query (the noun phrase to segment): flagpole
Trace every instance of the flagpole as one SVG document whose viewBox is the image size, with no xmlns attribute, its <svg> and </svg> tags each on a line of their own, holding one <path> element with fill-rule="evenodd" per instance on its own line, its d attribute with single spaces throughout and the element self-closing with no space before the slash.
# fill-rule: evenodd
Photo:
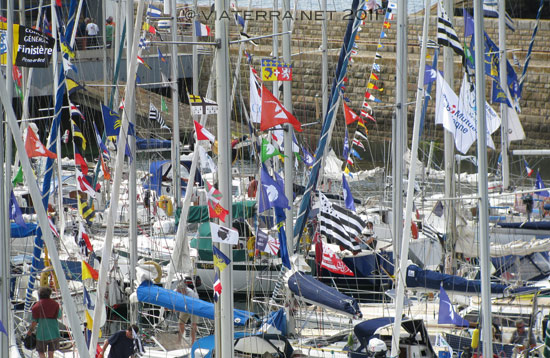
<svg viewBox="0 0 550 358">
<path fill-rule="evenodd" d="M 492 333 L 491 326 L 492 322 L 491 315 L 490 249 L 488 219 L 488 189 L 487 166 L 487 135 L 486 110 L 476 110 L 477 130 L 478 174 L 478 192 L 479 198 L 478 209 L 479 230 L 480 262 L 482 289 L 482 325 L 483 327 L 482 334 L 483 350 L 483 357 L 492 357 L 492 344 L 486 344 L 492 341 Z M 484 24 L 482 0 L 474 0 L 475 46 L 475 60 L 476 104 L 485 103 L 485 78 L 484 63 L 485 41 L 481 40 L 484 38 Z"/>
<path fill-rule="evenodd" d="M 456 267 L 456 263 L 454 259 L 454 251 L 456 239 L 456 207 L 454 203 L 450 202 L 445 206 L 446 227 L 447 239 L 445 242 L 445 257 L 444 264 L 446 273 L 453 274 Z M 445 185 L 445 197 L 454 197 L 456 188 L 455 177 L 455 167 L 454 150 L 455 144 L 453 134 L 444 128 L 444 151 Z M 444 77 L 448 84 L 453 88 L 454 80 L 454 50 L 448 46 L 444 46 L 443 53 Z M 445 8 L 450 22 L 453 23 L 454 4 L 454 0 L 444 0 Z M 447 262 L 451 263 L 450 268 Z"/>
<path fill-rule="evenodd" d="M 507 77 L 506 37 L 506 20 L 505 1 L 498 1 L 499 20 L 498 23 L 499 45 L 499 67 L 500 75 L 499 79 L 501 88 L 508 99 L 510 98 Z M 502 161 L 501 166 L 502 180 L 502 186 L 504 190 L 508 189 L 510 185 L 509 150 L 508 127 L 509 129 L 508 116 L 508 107 L 507 103 L 500 103 L 501 121 L 501 151 Z M 514 105 L 511 102 L 510 105 Z"/>
<path fill-rule="evenodd" d="M 411 156 L 409 168 L 405 213 L 405 220 L 403 232 L 399 266 L 396 269 L 397 282 L 395 318 L 392 339 L 391 353 L 390 357 L 395 357 L 399 356 L 399 346 L 401 326 L 402 314 L 404 303 L 406 276 L 411 228 L 416 170 L 416 163 L 418 156 L 419 138 L 422 109 L 422 102 L 424 99 L 424 82 L 429 22 L 430 10 L 430 0 L 425 0 L 422 47 L 420 56 L 419 73 L 417 85 L 415 112 L 412 137 Z M 404 12 L 402 8 L 398 8 L 398 14 Z"/>
<path fill-rule="evenodd" d="M 178 45 L 173 44 L 171 48 L 171 79 L 172 99 L 173 115 L 172 113 L 173 123 L 173 136 L 172 140 L 173 146 L 172 160 L 173 162 L 172 167 L 174 190 L 174 197 L 176 208 L 176 215 L 180 215 L 182 206 L 181 199 L 181 190 L 182 192 L 180 165 L 180 136 L 179 113 L 179 85 L 178 80 L 179 76 L 178 63 Z M 177 15 L 176 0 L 170 0 L 171 14 L 171 24 L 172 38 L 174 42 L 177 40 Z M 193 185 L 189 189 L 189 181 L 186 190 L 192 189 Z M 166 13 L 166 8 L 164 10 Z"/>
</svg>

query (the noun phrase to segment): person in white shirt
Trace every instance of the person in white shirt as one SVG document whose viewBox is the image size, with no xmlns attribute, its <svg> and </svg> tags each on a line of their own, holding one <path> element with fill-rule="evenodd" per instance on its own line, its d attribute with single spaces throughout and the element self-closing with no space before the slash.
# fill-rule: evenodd
<svg viewBox="0 0 550 358">
<path fill-rule="evenodd" d="M 90 41 L 91 46 L 97 46 L 98 42 L 97 41 L 97 36 L 99 33 L 99 29 L 98 25 L 94 22 L 94 19 L 89 19 L 86 26 L 86 31 L 87 35 L 90 39 L 89 43 Z"/>
</svg>

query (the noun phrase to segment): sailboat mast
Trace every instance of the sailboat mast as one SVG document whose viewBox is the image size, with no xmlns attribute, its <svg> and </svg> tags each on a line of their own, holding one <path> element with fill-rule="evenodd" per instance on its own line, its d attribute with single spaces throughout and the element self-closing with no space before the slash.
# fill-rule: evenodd
<svg viewBox="0 0 550 358">
<path fill-rule="evenodd" d="M 392 200 L 392 225 L 394 256 L 394 261 L 396 266 L 399 261 L 399 257 L 403 234 L 403 162 L 404 146 L 407 141 L 407 135 L 404 124 L 407 120 L 407 85 L 408 81 L 407 76 L 407 0 L 398 0 L 397 31 L 396 89 L 396 110 L 392 125 L 392 179 L 393 183 Z"/>
<path fill-rule="evenodd" d="M 173 150 L 172 157 L 172 177 L 174 185 L 174 197 L 176 209 L 176 216 L 181 209 L 181 189 L 180 154 L 180 136 L 179 113 L 179 96 L 178 79 L 179 75 L 178 70 L 178 45 L 176 44 L 177 38 L 177 15 L 176 0 L 171 0 L 170 3 L 171 25 L 172 39 L 173 43 L 171 47 L 171 82 L 173 131 L 172 146 Z M 189 180 L 186 190 L 192 190 L 193 186 Z M 164 10 L 166 14 L 166 6 Z"/>
<path fill-rule="evenodd" d="M 411 154 L 408 178 L 407 189 L 404 230 L 400 256 L 400 262 L 397 268 L 397 285 L 395 317 L 391 350 L 391 357 L 395 357 L 399 356 L 399 344 L 402 314 L 404 303 L 405 286 L 409 246 L 409 241 L 411 233 L 411 227 L 416 171 L 416 163 L 418 156 L 420 126 L 422 111 L 422 102 L 424 99 L 424 82 L 426 57 L 430 10 L 430 0 L 425 0 L 422 45 L 420 57 L 419 72 L 417 86 L 415 113 L 412 138 Z"/>
<path fill-rule="evenodd" d="M 10 320 L 10 311 L 12 308 L 10 304 L 10 279 L 11 275 L 10 264 L 10 246 L 11 240 L 9 212 L 9 198 L 11 194 L 11 142 L 10 135 L 6 129 L 5 134 L 6 140 L 4 140 L 4 124 L 0 129 L 0 163 L 5 172 L 0 181 L 0 216 L 3 222 L 0 238 L 5 244 L 4 249 L 0 257 L 1 261 L 0 266 L 0 303 L 0 319 L 11 334 L 14 334 L 8 329 L 11 327 Z M 13 81 L 9 80 L 12 72 L 10 66 L 13 62 L 13 51 L 6 51 L 7 55 L 6 64 L 6 90 L 9 100 L 12 101 L 13 91 Z M 13 43 L 13 5 L 11 1 L 7 1 L 7 44 Z M 9 336 L 7 334 L 0 337 L 0 356 L 5 357 L 9 357 Z M 3 146 L 6 142 L 6 147 Z"/>
<path fill-rule="evenodd" d="M 129 166 L 128 192 L 129 204 L 129 261 L 130 266 L 129 274 L 130 286 L 132 293 L 137 286 L 137 280 L 135 267 L 137 267 L 138 257 L 137 232 L 137 208 L 136 199 L 137 195 L 136 184 L 136 143 L 135 136 L 128 136 L 127 139 L 131 153 L 134 153 L 134 159 L 130 161 Z M 129 25 L 128 30 L 126 53 L 127 63 L 127 83 L 130 83 L 130 75 L 136 72 L 131 72 L 131 63 L 130 59 L 137 56 L 137 49 L 134 49 L 133 43 L 134 39 L 134 31 L 136 31 L 136 37 L 141 29 L 134 29 Z M 130 98 L 126 92 L 125 97 L 124 112 L 129 123 L 135 123 L 135 102 L 134 98 Z M 127 1 L 127 24 L 133 24 L 134 6 L 134 1 Z M 137 308 L 135 304 L 130 304 L 130 321 L 136 324 L 138 316 Z M 118 146 L 118 149 L 124 151 L 123 147 Z M 139 12 L 136 16 L 142 16 Z M 122 137 L 122 130 L 119 137 Z M 113 212 L 111 214 L 117 216 Z"/>
<path fill-rule="evenodd" d="M 326 115 L 328 104 L 328 47 L 327 24 L 327 0 L 321 0 L 321 9 L 323 14 L 322 27 L 322 56 L 321 60 L 322 82 L 321 89 L 322 93 L 322 118 L 324 119 Z"/>
<path fill-rule="evenodd" d="M 482 5 L 482 0 L 474 0 L 475 46 L 475 66 L 476 98 L 477 108 L 476 112 L 477 130 L 478 174 L 478 186 L 479 204 L 478 217 L 480 261 L 482 291 L 481 289 L 482 307 L 482 330 L 483 354 L 484 357 L 492 357 L 492 344 L 487 344 L 492 342 L 491 296 L 490 267 L 490 251 L 488 217 L 488 190 L 487 167 L 487 130 L 485 104 L 485 65 L 484 60 L 485 54 L 484 27 L 484 15 Z"/>
<path fill-rule="evenodd" d="M 506 39 L 506 20 L 505 1 L 499 1 L 498 4 L 499 19 L 498 23 L 499 43 L 500 54 L 499 65 L 500 76 L 499 78 L 502 90 L 506 94 L 506 98 L 510 98 L 509 93 L 509 88 L 507 84 L 507 72 Z M 507 189 L 510 185 L 510 168 L 508 152 L 509 151 L 508 128 L 508 105 L 505 103 L 501 103 L 500 107 L 501 113 L 501 149 L 502 163 L 501 161 L 502 185 L 503 189 Z"/>
<path fill-rule="evenodd" d="M 230 105 L 229 54 L 229 18 L 223 14 L 229 14 L 229 0 L 215 0 L 215 40 L 218 44 L 216 60 L 216 94 L 218 106 L 217 121 L 218 151 L 218 182 L 219 190 L 224 194 L 221 200 L 221 206 L 230 210 L 222 226 L 231 227 L 232 221 L 232 210 L 231 195 L 232 191 L 230 134 L 230 118 L 231 114 Z M 229 348 L 233 346 L 233 299 L 232 264 L 219 273 L 222 289 L 221 297 L 216 305 L 217 316 L 216 323 L 216 357 L 233 358 L 233 349 Z M 232 249 L 230 245 L 219 244 L 221 251 L 232 261 Z"/>
<path fill-rule="evenodd" d="M 445 242 L 445 272 L 453 275 L 456 264 L 454 258 L 454 250 L 456 239 L 456 209 L 454 201 L 448 201 L 445 207 L 446 231 L 448 239 Z M 444 128 L 444 158 L 445 178 L 444 185 L 446 197 L 455 197 L 455 167 L 454 150 L 455 144 L 453 134 Z M 454 79 L 454 51 L 450 46 L 444 46 L 443 51 L 444 79 L 453 87 Z M 454 0 L 444 0 L 444 6 L 450 21 L 453 22 L 454 14 Z"/>
</svg>

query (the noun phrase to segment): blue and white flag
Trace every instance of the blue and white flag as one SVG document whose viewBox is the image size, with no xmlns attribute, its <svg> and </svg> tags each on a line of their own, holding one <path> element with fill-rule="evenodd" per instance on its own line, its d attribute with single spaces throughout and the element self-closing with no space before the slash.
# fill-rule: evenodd
<svg viewBox="0 0 550 358">
<path fill-rule="evenodd" d="M 346 208 L 355 212 L 356 210 L 354 203 L 354 201 L 349 185 L 346 179 L 345 180 L 345 176 L 343 173 L 342 177 L 343 195 L 346 207 Z"/>
<path fill-rule="evenodd" d="M 350 146 L 349 143 L 349 138 L 347 126 L 345 126 L 345 134 L 343 148 L 343 154 L 344 160 L 347 160 L 349 153 Z"/>
<path fill-rule="evenodd" d="M 20 208 L 14 195 L 13 189 L 11 192 L 10 200 L 10 204 L 9 202 L 10 208 L 9 219 L 13 219 L 17 224 L 23 228 L 26 228 L 26 224 L 23 218 L 21 209 Z"/>
<path fill-rule="evenodd" d="M 312 154 L 304 147 L 302 147 L 303 156 L 303 160 L 306 165 L 310 167 L 312 166 L 314 162 L 314 158 Z"/>
<path fill-rule="evenodd" d="M 427 64 L 425 66 L 425 70 L 424 85 L 426 85 L 433 82 L 437 79 L 437 70 L 433 68 L 433 67 Z"/>
<path fill-rule="evenodd" d="M 450 300 L 443 287 L 441 285 L 439 299 L 440 297 L 438 324 L 452 324 L 458 326 L 465 327 L 469 327 L 469 322 L 465 319 L 460 316 L 455 312 Z"/>
<path fill-rule="evenodd" d="M 87 308 L 89 310 L 93 310 L 95 309 L 95 305 L 94 305 L 89 293 L 86 288 L 86 287 L 83 286 L 83 303 Z"/>
<path fill-rule="evenodd" d="M 261 188 L 260 195 L 259 212 L 261 213 L 273 207 L 283 208 L 284 209 L 289 208 L 289 202 L 284 193 L 284 187 L 282 186 L 269 175 L 265 166 L 262 166 L 261 175 Z"/>
<path fill-rule="evenodd" d="M 152 5 L 149 5 L 147 11 L 146 10 L 146 15 L 153 18 L 160 18 L 162 13 L 160 9 Z"/>
<path fill-rule="evenodd" d="M 360 160 L 362 160 L 361 156 L 359 154 L 356 150 L 352 148 L 350 151 L 350 152 L 352 155 Z"/>
<path fill-rule="evenodd" d="M 278 231 L 278 236 L 280 247 L 280 254 L 283 265 L 289 269 L 291 269 L 291 266 L 288 252 L 286 235 L 284 226 L 284 222 L 286 218 L 284 211 L 282 208 L 275 207 L 276 220 Z"/>
<path fill-rule="evenodd" d="M 539 172 L 537 170 L 537 177 L 535 185 L 535 189 L 537 190 L 544 189 L 546 188 L 544 183 L 543 182 Z M 550 197 L 550 193 L 546 190 L 545 190 L 535 193 L 538 195 L 544 197 Z"/>
<path fill-rule="evenodd" d="M 264 252 L 266 248 L 267 244 L 269 240 L 269 235 L 261 230 L 259 229 L 258 229 L 256 234 L 255 245 L 255 250 Z"/>
</svg>

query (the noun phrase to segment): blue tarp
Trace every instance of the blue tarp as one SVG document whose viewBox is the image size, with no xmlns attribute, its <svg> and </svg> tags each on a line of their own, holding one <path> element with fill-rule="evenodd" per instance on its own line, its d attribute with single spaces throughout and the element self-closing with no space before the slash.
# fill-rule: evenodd
<svg viewBox="0 0 550 358">
<path fill-rule="evenodd" d="M 149 149 L 170 148 L 171 148 L 171 141 L 169 140 L 164 140 L 151 138 L 147 139 L 136 137 L 136 148 L 142 150 Z"/>
<path fill-rule="evenodd" d="M 521 222 L 498 222 L 497 225 L 504 228 L 512 228 L 538 230 L 550 230 L 550 221 L 546 220 L 545 221 L 541 221 Z"/>
<path fill-rule="evenodd" d="M 288 286 L 293 293 L 310 301 L 316 302 L 324 306 L 347 313 L 355 317 L 362 317 L 362 315 L 357 302 L 354 298 L 341 293 L 334 288 L 328 286 L 320 282 L 314 278 L 302 272 L 297 272 L 288 279 Z"/>
<path fill-rule="evenodd" d="M 356 350 L 361 351 L 362 349 L 367 347 L 369 341 L 372 337 L 375 331 L 379 328 L 390 324 L 394 322 L 394 317 L 382 317 L 378 318 L 372 319 L 357 324 L 354 328 L 354 332 L 362 346 Z"/>
<path fill-rule="evenodd" d="M 481 293 L 481 280 L 469 280 L 459 276 L 450 275 L 428 270 L 424 270 L 414 264 L 407 267 L 406 283 L 408 287 L 422 287 L 435 290 L 439 290 L 441 286 L 446 290 L 458 291 L 468 293 Z M 518 287 L 511 290 L 508 285 L 493 283 L 491 285 L 491 294 L 504 295 L 505 293 L 514 294 L 536 291 L 540 288 L 534 287 Z"/>
<path fill-rule="evenodd" d="M 37 228 L 37 224 L 35 223 L 26 223 L 26 228 L 25 228 L 21 226 L 16 223 L 11 223 L 10 226 L 11 237 L 14 238 L 21 238 L 29 236 L 35 236 L 36 234 Z"/>
<path fill-rule="evenodd" d="M 189 313 L 203 318 L 214 319 L 214 304 L 205 301 L 181 294 L 175 291 L 169 290 L 155 285 L 150 281 L 145 281 L 137 288 L 137 296 L 139 301 L 156 305 L 181 312 Z M 234 309 L 234 324 L 238 326 L 244 326 L 248 320 L 254 317 L 254 313 L 242 310 Z"/>
</svg>

